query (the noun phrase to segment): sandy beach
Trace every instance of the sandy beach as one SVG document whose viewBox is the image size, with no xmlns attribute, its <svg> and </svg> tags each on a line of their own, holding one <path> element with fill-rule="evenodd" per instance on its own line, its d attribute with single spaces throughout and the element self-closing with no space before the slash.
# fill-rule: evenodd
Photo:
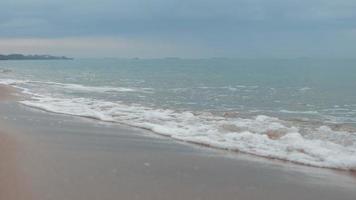
<svg viewBox="0 0 356 200">
<path fill-rule="evenodd" d="M 16 89 L 5 85 L 1 85 L 0 83 L 0 100 L 1 102 L 8 101 L 13 101 L 17 100 L 18 96 L 18 92 L 17 94 Z"/>
<path fill-rule="evenodd" d="M 356 200 L 356 178 L 348 172 L 309 167 L 254 157 L 242 154 L 225 152 L 174 141 L 170 139 L 157 136 L 150 132 L 134 128 L 81 118 L 49 113 L 26 107 L 16 102 L 12 94 L 15 90 L 8 87 L 0 87 L 0 155 L 1 159 L 0 164 L 0 199 L 16 200 L 21 199 L 30 199 L 34 196 L 40 200 L 112 200 L 123 199 L 127 200 L 136 199 L 148 200 L 183 199 L 244 199 L 248 200 L 261 199 L 282 200 L 286 199 L 341 200 Z"/>
<path fill-rule="evenodd" d="M 5 127 L 7 126 L 0 122 L 0 187 L 0 199 L 9 199 L 19 200 L 32 199 L 32 195 L 26 180 L 25 176 L 20 168 L 19 160 L 23 159 L 22 158 L 22 146 L 20 141 L 13 134 L 9 134 L 10 130 Z M 7 86 L 0 86 L 0 103 L 8 101 L 14 101 L 16 98 L 16 90 Z M 1 115 L 2 118 L 5 115 Z"/>
</svg>

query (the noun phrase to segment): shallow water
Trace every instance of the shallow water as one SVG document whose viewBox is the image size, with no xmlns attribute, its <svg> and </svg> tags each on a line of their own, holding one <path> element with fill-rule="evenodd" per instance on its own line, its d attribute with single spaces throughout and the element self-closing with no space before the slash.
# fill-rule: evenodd
<svg viewBox="0 0 356 200">
<path fill-rule="evenodd" d="M 153 59 L 149 60 L 131 59 L 85 59 L 70 61 L 0 61 L 0 82 L 22 88 L 24 92 L 30 95 L 32 99 L 21 102 L 26 105 L 54 112 L 93 118 L 106 121 L 123 123 L 147 129 L 177 139 L 207 145 L 218 148 L 244 152 L 261 156 L 276 158 L 315 166 L 345 169 L 356 169 L 356 133 L 355 129 L 356 117 L 356 60 L 318 60 L 308 59 L 272 60 L 207 59 L 195 60 L 173 59 Z"/>
</svg>

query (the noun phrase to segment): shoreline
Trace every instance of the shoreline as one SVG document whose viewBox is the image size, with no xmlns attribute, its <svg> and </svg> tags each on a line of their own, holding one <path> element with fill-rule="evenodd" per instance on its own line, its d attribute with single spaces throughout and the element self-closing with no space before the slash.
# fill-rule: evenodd
<svg viewBox="0 0 356 200">
<path fill-rule="evenodd" d="M 356 170 L 353 164 L 352 168 L 345 166 L 334 166 L 320 165 L 320 163 L 314 164 L 316 163 L 311 163 L 290 159 L 288 157 L 282 158 L 277 156 L 269 155 L 263 155 L 256 153 L 247 151 L 243 151 L 238 149 L 231 149 L 227 147 L 219 146 L 215 146 L 211 144 L 202 142 L 201 141 L 187 140 L 174 137 L 174 135 L 169 135 L 154 131 L 149 128 L 147 128 L 140 126 L 124 124 L 114 121 L 106 121 L 95 117 L 78 115 L 60 112 L 61 111 L 54 111 L 37 105 L 25 104 L 25 106 L 30 107 L 37 110 L 43 111 L 49 113 L 63 115 L 88 119 L 93 120 L 98 123 L 102 123 L 102 122 L 122 125 L 145 130 L 153 133 L 159 136 L 171 139 L 177 142 L 181 142 L 193 145 L 210 148 L 210 149 L 219 150 L 226 152 L 231 152 L 245 154 L 251 156 L 265 159 L 270 160 L 299 165 L 311 167 L 316 168 L 333 170 L 343 172 L 349 173 L 351 175 L 356 177 Z M 18 89 L 11 86 L 6 86 L 8 90 L 16 90 Z M 275 133 L 271 132 L 271 137 L 273 137 Z M 15 94 L 16 98 L 19 98 L 18 94 Z"/>
<path fill-rule="evenodd" d="M 247 156 L 256 157 L 256 159 L 262 159 L 284 163 L 295 165 L 299 165 L 313 168 L 320 169 L 332 170 L 336 172 L 344 173 L 356 177 L 356 169 L 343 169 L 331 167 L 316 166 L 311 164 L 303 163 L 296 161 L 289 160 L 273 157 L 265 156 L 261 156 L 256 154 L 245 152 L 241 152 L 238 150 L 234 150 L 216 147 L 211 145 L 199 142 L 180 140 L 182 139 L 173 138 L 172 136 L 159 133 L 153 131 L 149 129 L 116 123 L 103 121 L 95 118 L 79 116 L 60 113 L 56 112 L 48 111 L 48 110 L 36 107 L 28 106 L 29 107 L 39 111 L 42 111 L 49 114 L 55 114 L 62 115 L 70 117 L 75 117 L 87 119 L 92 120 L 96 123 L 108 123 L 114 125 L 118 125 L 129 126 L 127 127 L 142 129 L 142 130 L 150 132 L 155 135 L 165 138 L 170 139 L 178 143 L 182 143 L 195 146 L 207 148 L 211 150 L 221 151 L 224 153 L 242 154 Z M 0 102 L 15 102 L 21 100 L 25 98 L 21 93 L 18 88 L 14 87 L 10 85 L 0 84 Z"/>
<path fill-rule="evenodd" d="M 9 101 L 14 101 L 19 99 L 20 97 L 20 96 L 17 89 L 13 87 L 6 85 L 0 84 L 0 102 Z"/>
<path fill-rule="evenodd" d="M 176 141 L 143 130 L 125 126 L 95 121 L 88 119 L 45 112 L 27 107 L 14 102 L 16 95 L 11 95 L 15 90 L 0 86 L 0 123 L 9 128 L 4 136 L 4 126 L 0 126 L 0 138 L 7 136 L 14 139 L 16 145 L 8 147 L 14 152 L 22 152 L 14 164 L 19 172 L 7 170 L 6 174 L 16 176 L 20 183 L 27 183 L 16 187 L 15 192 L 22 191 L 23 196 L 17 199 L 27 199 L 34 194 L 39 199 L 59 199 L 78 200 L 105 199 L 109 200 L 120 199 L 138 199 L 151 200 L 175 199 L 269 199 L 273 200 L 296 199 L 330 200 L 337 199 L 352 200 L 356 198 L 356 178 L 347 173 L 338 171 L 304 166 L 236 153 L 231 153 Z M 18 200 L 15 198 L 3 198 L 5 199 Z M 1 157 L 6 160 L 6 155 Z"/>
</svg>

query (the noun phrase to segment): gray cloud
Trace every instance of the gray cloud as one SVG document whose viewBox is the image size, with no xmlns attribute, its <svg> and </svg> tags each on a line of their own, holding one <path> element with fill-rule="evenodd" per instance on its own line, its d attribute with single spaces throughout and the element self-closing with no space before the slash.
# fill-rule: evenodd
<svg viewBox="0 0 356 200">
<path fill-rule="evenodd" d="M 325 49 L 333 45 L 339 49 L 340 54 L 345 52 L 341 50 L 340 43 L 347 46 L 342 48 L 349 50 L 345 53 L 350 55 L 355 52 L 351 45 L 355 45 L 355 37 L 353 33 L 356 27 L 356 2 L 352 0 L 302 0 L 298 1 L 292 0 L 155 0 L 60 0 L 2 0 L 0 4 L 0 37 L 21 38 L 47 38 L 86 37 L 113 37 L 126 38 L 130 40 L 155 41 L 159 43 L 186 44 L 187 48 L 191 46 L 201 46 L 201 50 L 210 49 L 205 55 L 215 54 L 231 56 L 277 56 L 309 54 L 316 55 L 327 55 L 331 53 Z"/>
</svg>

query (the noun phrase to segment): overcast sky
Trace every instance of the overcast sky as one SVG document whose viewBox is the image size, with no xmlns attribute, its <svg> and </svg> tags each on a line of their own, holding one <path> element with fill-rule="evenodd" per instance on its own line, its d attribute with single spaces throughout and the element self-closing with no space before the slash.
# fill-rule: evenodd
<svg viewBox="0 0 356 200">
<path fill-rule="evenodd" d="M 0 53 L 45 53 L 78 57 L 164 57 L 168 56 L 191 57 L 297 57 L 303 56 L 314 57 L 354 57 L 356 53 L 356 0 L 0 0 Z"/>
</svg>

